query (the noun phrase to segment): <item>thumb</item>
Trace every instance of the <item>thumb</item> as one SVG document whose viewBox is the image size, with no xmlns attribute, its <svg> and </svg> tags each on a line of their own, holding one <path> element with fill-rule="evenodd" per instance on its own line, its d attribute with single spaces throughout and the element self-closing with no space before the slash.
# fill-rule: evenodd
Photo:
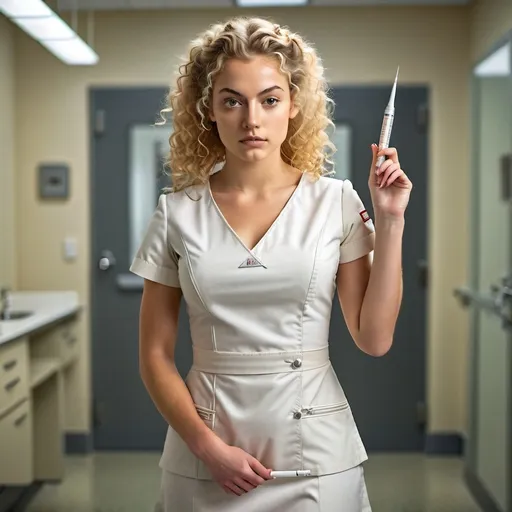
<svg viewBox="0 0 512 512">
<path fill-rule="evenodd" d="M 369 147 L 371 147 L 372 155 L 372 162 L 370 168 L 370 180 L 373 181 L 376 179 L 375 171 L 375 167 L 377 162 L 378 146 L 378 145 L 374 143 Z"/>
<path fill-rule="evenodd" d="M 270 470 L 264 467 L 256 458 L 252 457 L 250 457 L 248 461 L 250 466 L 253 470 L 256 473 L 263 478 L 270 478 Z"/>
</svg>

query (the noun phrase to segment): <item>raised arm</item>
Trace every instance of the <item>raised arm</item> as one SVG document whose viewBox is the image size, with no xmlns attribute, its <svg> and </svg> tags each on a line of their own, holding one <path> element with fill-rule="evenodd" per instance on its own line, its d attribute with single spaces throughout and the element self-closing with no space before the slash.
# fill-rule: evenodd
<svg viewBox="0 0 512 512">
<path fill-rule="evenodd" d="M 359 203 L 353 211 L 360 215 L 360 220 L 355 215 L 350 228 L 352 232 L 348 237 L 348 249 L 342 249 L 342 253 L 347 255 L 345 263 L 342 259 L 337 275 L 337 288 L 341 306 L 348 328 L 355 342 L 362 351 L 374 356 L 380 356 L 386 354 L 392 346 L 394 333 L 402 299 L 403 284 L 402 279 L 402 244 L 405 221 L 404 216 L 412 185 L 400 166 L 396 149 L 390 148 L 379 153 L 372 145 L 373 155 L 369 183 L 375 214 L 375 235 L 371 222 L 364 214 L 365 210 L 356 194 L 352 194 L 353 200 Z M 382 154 L 389 157 L 376 173 L 374 168 L 377 156 Z M 369 254 L 366 240 L 372 240 L 374 251 Z M 355 227 L 359 222 L 359 229 Z"/>
</svg>

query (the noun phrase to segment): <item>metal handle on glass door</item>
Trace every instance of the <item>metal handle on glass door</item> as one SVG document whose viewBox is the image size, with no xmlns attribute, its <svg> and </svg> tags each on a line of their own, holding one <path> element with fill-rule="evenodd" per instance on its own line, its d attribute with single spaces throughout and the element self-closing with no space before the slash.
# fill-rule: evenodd
<svg viewBox="0 0 512 512">
<path fill-rule="evenodd" d="M 116 264 L 116 262 L 115 258 L 113 254 L 110 250 L 105 250 L 101 252 L 101 257 L 99 261 L 99 266 L 100 270 L 105 271 Z"/>
</svg>

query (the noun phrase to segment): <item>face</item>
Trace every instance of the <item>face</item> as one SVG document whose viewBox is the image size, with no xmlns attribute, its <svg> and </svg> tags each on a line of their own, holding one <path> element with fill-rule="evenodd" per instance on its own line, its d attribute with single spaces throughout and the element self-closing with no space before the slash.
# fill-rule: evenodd
<svg viewBox="0 0 512 512">
<path fill-rule="evenodd" d="M 228 60 L 215 80 L 213 91 L 211 120 L 216 122 L 219 135 L 227 153 L 248 162 L 263 160 L 270 154 L 279 150 L 287 135 L 289 120 L 297 115 L 297 110 L 292 103 L 287 77 L 280 72 L 277 61 L 268 57 L 256 56 L 247 61 L 235 59 Z"/>
</svg>

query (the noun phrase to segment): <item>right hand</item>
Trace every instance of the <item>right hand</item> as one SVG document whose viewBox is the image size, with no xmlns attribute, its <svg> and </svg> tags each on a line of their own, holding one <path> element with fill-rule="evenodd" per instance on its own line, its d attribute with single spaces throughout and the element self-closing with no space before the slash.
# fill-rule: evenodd
<svg viewBox="0 0 512 512">
<path fill-rule="evenodd" d="M 205 464 L 211 473 L 215 481 L 229 494 L 241 495 L 252 490 L 266 481 L 272 479 L 270 475 L 271 470 L 266 468 L 256 459 L 241 449 L 237 447 L 230 446 L 217 437 L 209 448 L 208 452 L 202 459 Z"/>
</svg>

